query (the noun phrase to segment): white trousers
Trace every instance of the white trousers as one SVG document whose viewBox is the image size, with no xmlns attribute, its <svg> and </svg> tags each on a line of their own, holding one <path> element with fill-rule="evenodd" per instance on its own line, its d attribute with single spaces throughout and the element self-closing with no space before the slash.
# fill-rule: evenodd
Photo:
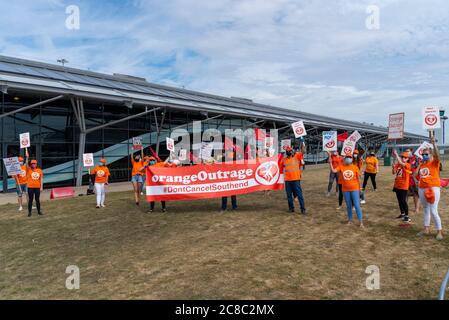
<svg viewBox="0 0 449 320">
<path fill-rule="evenodd" d="M 99 206 L 104 205 L 105 199 L 105 184 L 103 183 L 95 183 L 96 202 L 98 207 Z"/>
<path fill-rule="evenodd" d="M 435 196 L 435 202 L 432 204 L 428 203 L 425 196 L 425 190 L 427 189 L 419 188 L 419 198 L 421 203 L 422 203 L 424 211 L 424 226 L 426 227 L 430 227 L 431 220 L 431 216 L 432 216 L 435 224 L 436 230 L 442 230 L 442 226 L 440 217 L 438 213 L 438 206 L 440 198 L 440 188 L 438 187 L 432 187 L 433 192 L 434 190 Z"/>
</svg>

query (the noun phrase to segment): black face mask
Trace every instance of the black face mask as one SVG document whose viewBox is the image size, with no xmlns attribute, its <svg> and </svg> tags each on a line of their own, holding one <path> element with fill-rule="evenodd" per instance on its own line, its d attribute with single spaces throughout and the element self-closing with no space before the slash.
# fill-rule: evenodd
<svg viewBox="0 0 449 320">
<path fill-rule="evenodd" d="M 286 155 L 290 157 L 291 156 L 293 155 L 292 151 L 288 151 L 287 150 Z"/>
</svg>

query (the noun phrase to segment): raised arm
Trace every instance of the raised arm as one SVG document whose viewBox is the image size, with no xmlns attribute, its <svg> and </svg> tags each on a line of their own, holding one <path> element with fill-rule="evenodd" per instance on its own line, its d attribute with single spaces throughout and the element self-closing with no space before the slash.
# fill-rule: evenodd
<svg viewBox="0 0 449 320">
<path fill-rule="evenodd" d="M 433 156 L 435 160 L 440 161 L 440 155 L 439 150 L 436 143 L 434 135 L 433 137 L 432 135 L 431 142 L 433 146 Z"/>
</svg>

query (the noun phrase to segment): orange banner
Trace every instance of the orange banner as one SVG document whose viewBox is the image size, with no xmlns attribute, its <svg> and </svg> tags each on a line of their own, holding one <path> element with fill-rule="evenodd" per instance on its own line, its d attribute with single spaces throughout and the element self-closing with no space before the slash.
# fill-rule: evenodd
<svg viewBox="0 0 449 320">
<path fill-rule="evenodd" d="M 202 164 L 190 166 L 176 167 L 159 167 L 151 166 L 146 168 L 146 193 L 148 201 L 163 201 L 214 198 L 227 196 L 245 194 L 265 190 L 270 190 L 283 189 L 284 185 L 284 179 L 282 170 L 279 164 L 281 156 L 277 157 L 265 158 L 256 163 L 242 163 L 236 162 L 232 163 Z"/>
</svg>

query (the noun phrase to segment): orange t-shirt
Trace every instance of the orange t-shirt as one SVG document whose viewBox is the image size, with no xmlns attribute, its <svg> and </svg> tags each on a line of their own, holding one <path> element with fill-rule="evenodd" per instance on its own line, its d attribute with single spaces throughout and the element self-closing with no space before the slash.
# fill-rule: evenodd
<svg viewBox="0 0 449 320">
<path fill-rule="evenodd" d="M 283 167 L 284 173 L 284 180 L 287 181 L 292 181 L 301 180 L 301 171 L 300 169 L 302 165 L 303 156 L 303 152 L 299 152 L 290 157 L 284 157 L 281 161 L 281 166 Z"/>
<path fill-rule="evenodd" d="M 408 190 L 410 186 L 410 175 L 412 172 L 410 163 L 405 163 L 405 165 L 397 164 L 395 166 L 396 177 L 395 179 L 394 188 L 402 190 Z"/>
<path fill-rule="evenodd" d="M 27 184 L 28 188 L 41 188 L 42 184 L 43 174 L 42 170 L 38 168 L 35 169 L 29 168 L 28 167 L 26 172 L 27 172 L 26 176 L 27 180 Z"/>
<path fill-rule="evenodd" d="M 344 164 L 341 164 L 338 168 L 339 176 L 341 176 L 342 192 L 355 191 L 361 190 L 360 189 L 360 183 L 359 181 L 360 171 L 357 165 L 353 164 L 348 165 Z"/>
<path fill-rule="evenodd" d="M 18 175 L 17 176 L 18 183 L 21 185 L 27 184 L 27 167 L 26 165 L 22 165 L 21 167 L 22 173 Z"/>
<path fill-rule="evenodd" d="M 440 165 L 440 161 L 436 160 L 432 160 L 432 161 L 425 162 L 421 164 L 419 171 L 420 180 L 419 184 L 419 188 L 423 188 L 440 187 L 439 169 Z"/>
<path fill-rule="evenodd" d="M 376 169 L 378 164 L 378 160 L 376 157 L 372 156 L 368 156 L 365 161 L 366 163 L 366 165 L 365 172 L 370 173 L 377 173 L 377 171 Z"/>
<path fill-rule="evenodd" d="M 144 161 L 140 160 L 141 161 L 136 161 L 133 159 L 131 159 L 132 165 L 132 176 L 137 175 L 144 175 L 144 170 L 140 171 L 140 169 L 144 167 L 145 164 Z"/>
<path fill-rule="evenodd" d="M 98 166 L 94 168 L 94 170 L 90 173 L 95 175 L 95 183 L 106 183 L 107 179 L 110 175 L 109 169 L 105 166 Z"/>
<path fill-rule="evenodd" d="M 342 163 L 343 159 L 338 155 L 331 155 L 331 164 L 334 169 L 335 169 Z"/>
</svg>

